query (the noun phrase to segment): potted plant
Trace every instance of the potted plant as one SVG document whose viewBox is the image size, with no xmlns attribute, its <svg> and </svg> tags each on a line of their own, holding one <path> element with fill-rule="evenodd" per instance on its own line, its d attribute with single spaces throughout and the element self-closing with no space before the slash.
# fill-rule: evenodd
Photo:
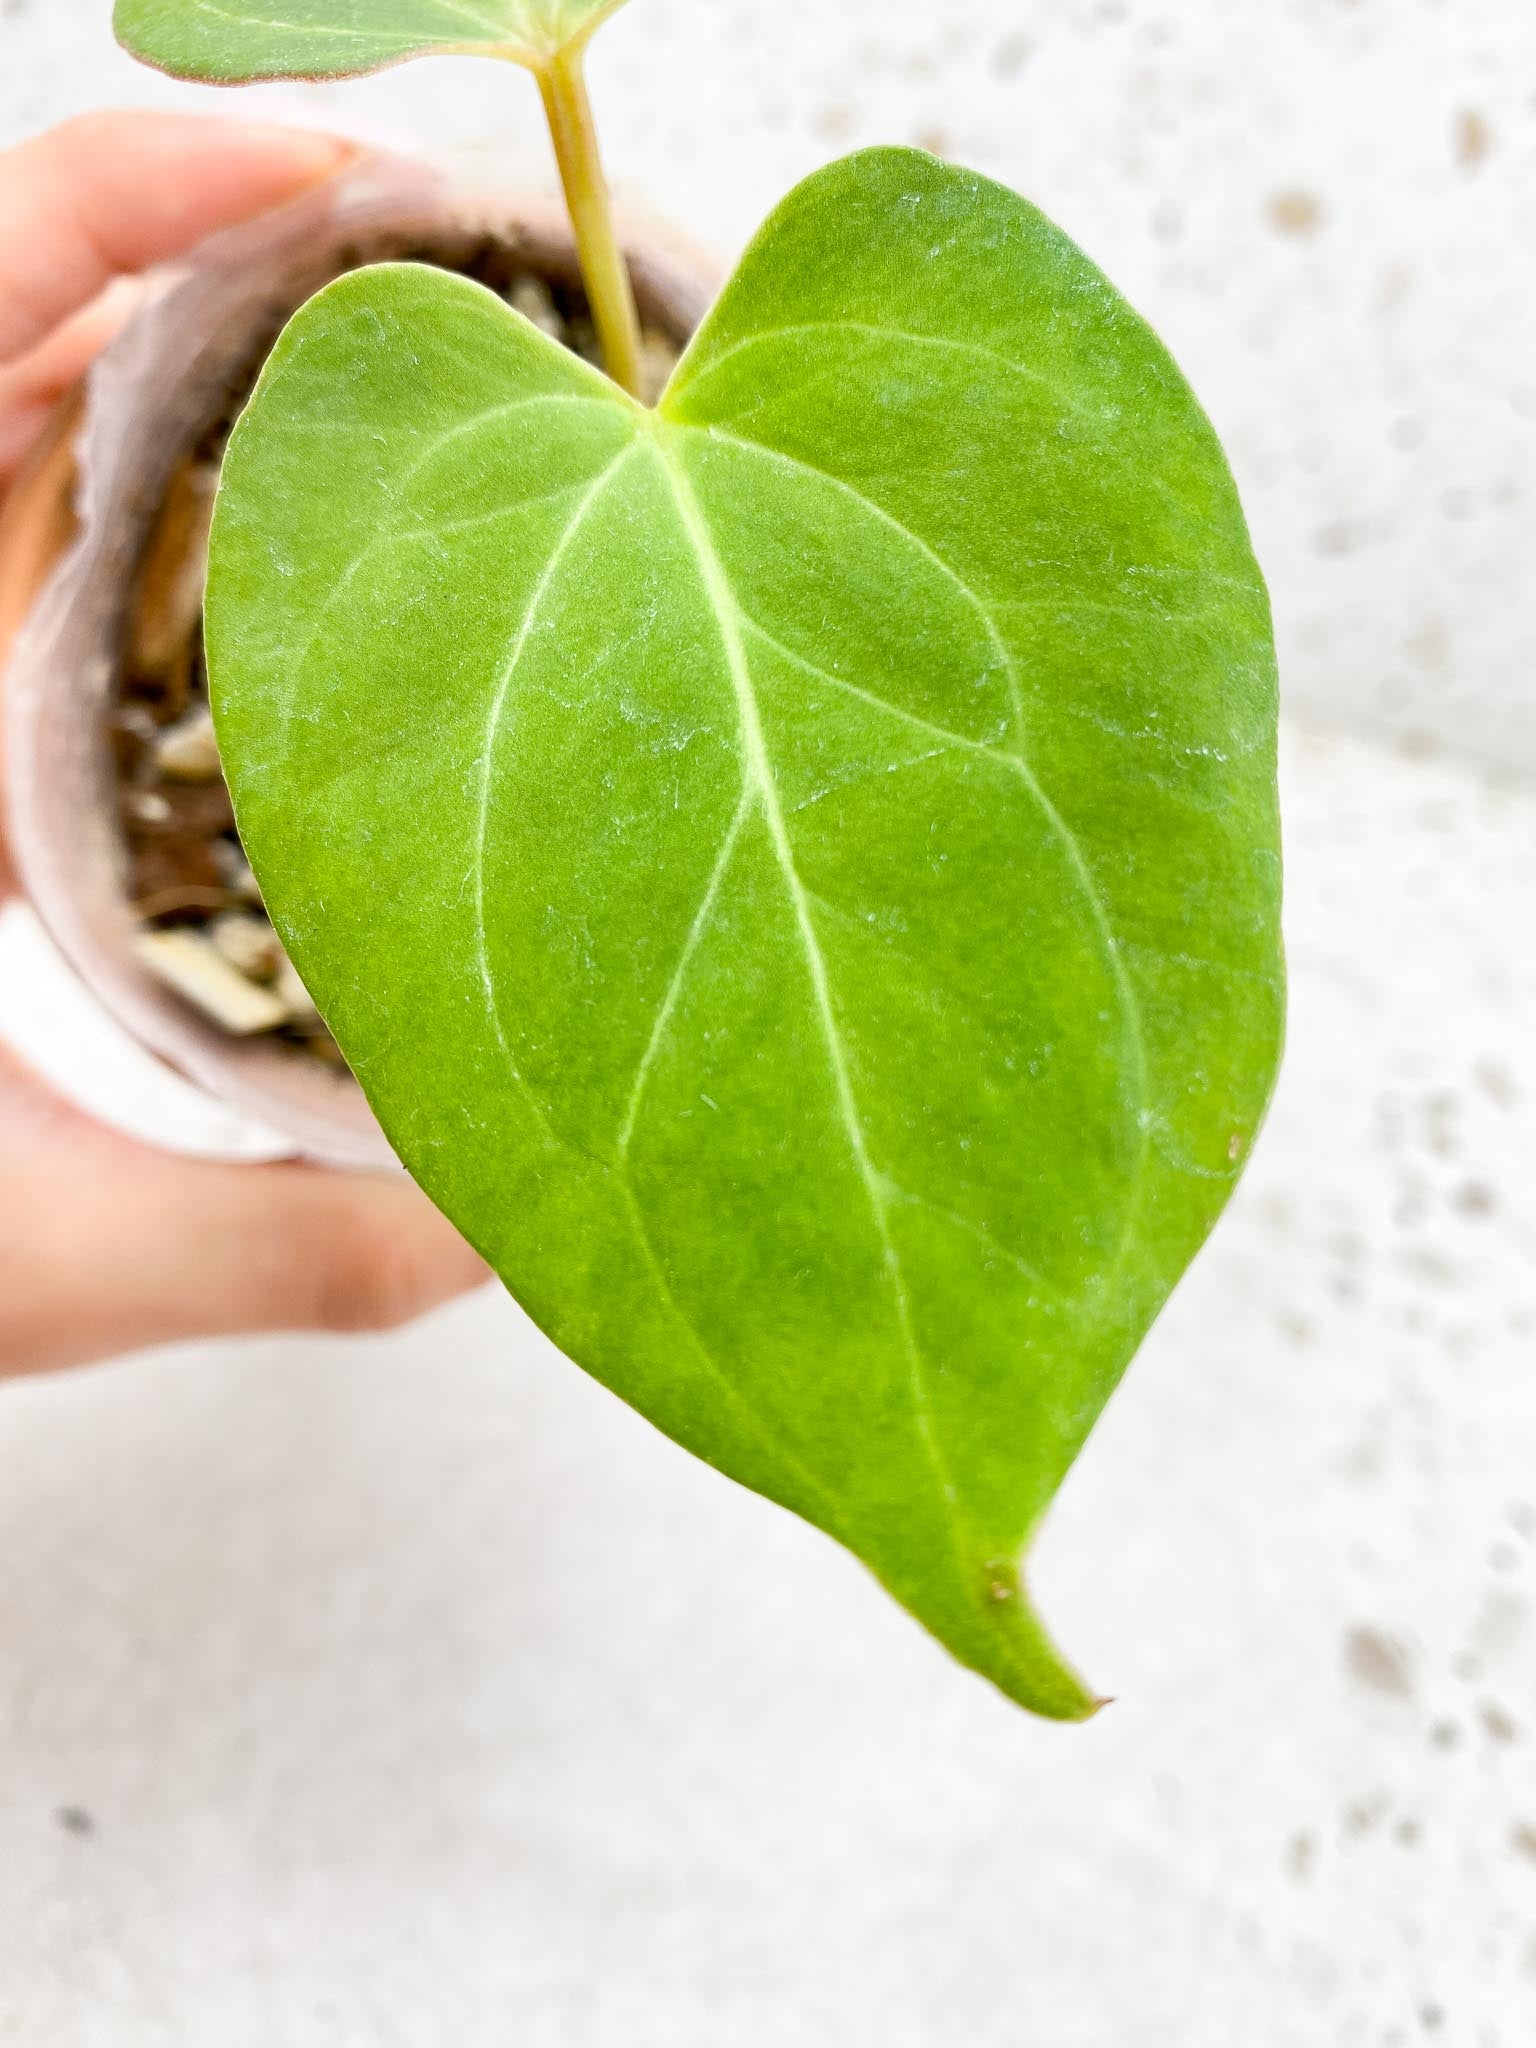
<svg viewBox="0 0 1536 2048">
<path fill-rule="evenodd" d="M 157 278 L 145 304 L 61 413 L 0 514 L 0 660 L 16 641 L 7 679 L 6 755 L 14 848 L 34 906 L 81 978 L 133 1034 L 245 1119 L 232 1139 L 238 1154 L 292 1150 L 341 1167 L 393 1164 L 393 1155 L 277 941 L 237 841 L 208 719 L 199 623 L 213 482 L 229 425 L 284 319 L 323 282 L 358 263 L 393 255 L 438 263 L 486 283 L 594 358 L 597 349 L 567 217 L 540 196 L 463 188 L 414 162 L 368 154 L 340 179 L 265 219 L 217 236 L 190 261 Z M 644 316 L 643 371 L 658 388 L 709 297 L 708 276 L 695 253 L 648 226 L 630 229 L 628 254 Z"/>
<path fill-rule="evenodd" d="M 1080 1719 L 1098 1702 L 1054 1648 L 1025 1594 L 1019 1556 L 1146 1329 L 1218 1215 L 1248 1155 L 1275 1076 L 1282 1026 L 1273 649 L 1266 596 L 1220 444 L 1164 348 L 1079 250 L 1017 194 L 914 150 L 867 150 L 811 176 L 760 230 L 653 407 L 633 395 L 633 323 L 580 79 L 585 40 L 618 0 L 267 0 L 259 20 L 189 0 L 118 0 L 128 46 L 178 74 L 221 79 L 344 73 L 443 48 L 510 57 L 535 69 L 550 114 L 609 379 L 475 283 L 407 262 L 356 270 L 318 293 L 286 327 L 231 438 L 214 515 L 206 633 L 213 709 L 241 833 L 279 933 L 402 1159 L 561 1347 L 683 1445 L 843 1541 L 955 1655 L 1037 1713 Z"/>
</svg>

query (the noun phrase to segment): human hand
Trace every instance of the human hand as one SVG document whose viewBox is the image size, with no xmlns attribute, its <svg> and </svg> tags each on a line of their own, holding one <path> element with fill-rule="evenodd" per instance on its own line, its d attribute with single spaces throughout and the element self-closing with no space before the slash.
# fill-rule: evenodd
<svg viewBox="0 0 1536 2048">
<path fill-rule="evenodd" d="M 61 1102 L 0 1046 L 0 1377 L 70 1365 L 182 1337 L 305 1328 L 358 1331 L 395 1325 L 482 1281 L 486 1268 L 405 1178 L 341 1175 L 298 1166 L 228 1166 L 168 1157 L 107 1129 Z M 121 321 L 138 272 L 179 254 L 218 228 L 267 210 L 344 167 L 353 150 L 326 136 L 185 117 L 111 114 L 85 117 L 0 154 L 0 493 L 90 360 Z M 0 844 L 0 902 L 8 883 Z"/>
</svg>

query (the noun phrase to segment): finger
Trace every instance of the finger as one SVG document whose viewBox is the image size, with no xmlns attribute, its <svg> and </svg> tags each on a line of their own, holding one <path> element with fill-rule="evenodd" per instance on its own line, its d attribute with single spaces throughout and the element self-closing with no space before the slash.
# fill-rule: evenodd
<svg viewBox="0 0 1536 2048">
<path fill-rule="evenodd" d="M 486 1279 L 488 1270 L 460 1235 L 405 1176 L 351 1175 L 298 1166 L 197 1168 L 167 1166 L 160 1216 L 163 1231 L 176 1230 L 186 1248 L 168 1289 L 163 1281 L 155 1292 L 164 1318 L 184 1334 L 305 1329 L 350 1332 L 393 1328 Z"/>
<path fill-rule="evenodd" d="M 78 404 L 67 400 L 51 411 L 26 448 L 8 489 L 0 489 L 0 717 L 0 911 L 17 883 L 6 842 L 4 675 L 14 642 L 44 581 L 73 536 L 74 461 L 73 440 L 78 423 Z"/>
<path fill-rule="evenodd" d="M 0 489 L 45 427 L 59 401 L 76 385 L 94 359 L 118 333 L 143 295 L 140 281 L 124 277 L 114 281 L 87 306 L 53 331 L 41 344 L 0 373 Z"/>
<path fill-rule="evenodd" d="M 32 350 L 54 327 L 94 299 L 113 278 L 169 259 L 221 227 L 263 212 L 336 172 L 357 154 L 353 145 L 315 133 L 191 116 L 113 113 L 84 116 L 0 154 L 0 362 Z"/>
<path fill-rule="evenodd" d="M 78 1173 L 32 1175 L 0 1250 L 0 1374 L 43 1371 L 194 1337 L 303 1330 L 360 1332 L 394 1327 L 483 1282 L 488 1269 L 405 1177 L 351 1176 L 302 1167 L 225 1167 L 134 1152 L 129 1171 L 85 1178 Z"/>
</svg>

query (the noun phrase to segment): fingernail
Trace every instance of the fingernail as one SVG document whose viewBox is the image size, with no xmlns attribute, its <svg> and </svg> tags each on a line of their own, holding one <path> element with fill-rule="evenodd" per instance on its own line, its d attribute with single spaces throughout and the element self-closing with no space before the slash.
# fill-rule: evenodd
<svg viewBox="0 0 1536 2048">
<path fill-rule="evenodd" d="M 243 124 L 241 133 L 256 147 L 287 158 L 297 179 L 303 182 L 316 182 L 337 175 L 358 161 L 366 152 L 359 144 L 332 134 L 277 124 Z"/>
</svg>

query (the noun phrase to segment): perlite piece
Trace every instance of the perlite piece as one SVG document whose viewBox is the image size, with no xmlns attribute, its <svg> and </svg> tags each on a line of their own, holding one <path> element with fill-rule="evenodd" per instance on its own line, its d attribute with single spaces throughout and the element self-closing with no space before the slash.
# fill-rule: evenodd
<svg viewBox="0 0 1536 2048">
<path fill-rule="evenodd" d="M 205 705 L 199 705 L 174 725 L 159 733 L 152 744 L 153 763 L 160 777 L 178 782 L 201 784 L 216 782 L 220 774 L 219 756 L 211 715 Z"/>
<path fill-rule="evenodd" d="M 264 917 L 243 911 L 229 910 L 220 913 L 208 927 L 208 936 L 221 957 L 247 980 L 262 984 L 271 983 L 285 961 L 280 944 L 273 929 Z"/>
<path fill-rule="evenodd" d="M 232 1035 L 247 1036 L 280 1027 L 287 1019 L 286 1007 L 272 991 L 258 986 L 235 969 L 202 934 L 187 929 L 141 933 L 134 943 L 139 958 L 155 977 Z"/>
</svg>

